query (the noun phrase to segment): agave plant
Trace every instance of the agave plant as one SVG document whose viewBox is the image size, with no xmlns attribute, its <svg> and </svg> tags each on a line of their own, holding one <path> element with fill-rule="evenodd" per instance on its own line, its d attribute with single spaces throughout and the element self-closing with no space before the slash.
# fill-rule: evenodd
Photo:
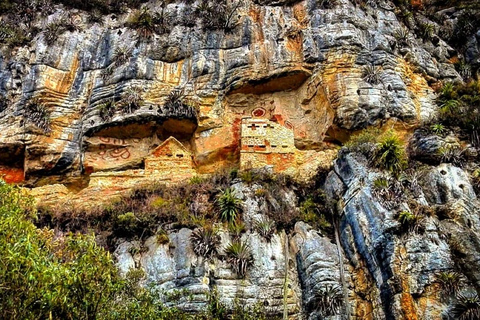
<svg viewBox="0 0 480 320">
<path fill-rule="evenodd" d="M 380 168 L 385 169 L 391 172 L 396 173 L 400 173 L 404 168 L 407 162 L 406 159 L 406 153 L 401 141 L 393 132 L 389 132 L 380 142 L 377 150 L 374 157 L 375 164 Z"/>
<path fill-rule="evenodd" d="M 262 217 L 254 222 L 254 227 L 257 232 L 268 241 L 270 241 L 275 231 L 275 222 L 267 217 L 263 216 Z"/>
<path fill-rule="evenodd" d="M 104 103 L 100 105 L 98 109 L 100 118 L 104 121 L 106 121 L 110 120 L 113 116 L 115 112 L 115 103 L 113 99 L 109 99 L 111 100 L 108 100 Z"/>
<path fill-rule="evenodd" d="M 436 280 L 440 285 L 443 291 L 448 294 L 453 294 L 457 292 L 460 288 L 462 283 L 462 275 L 456 272 L 452 271 L 443 271 L 436 274 Z"/>
<path fill-rule="evenodd" d="M 50 113 L 47 109 L 46 106 L 37 99 L 32 99 L 26 104 L 24 112 L 24 117 L 26 121 L 32 123 L 36 126 L 41 129 L 46 133 L 49 133 L 51 130 L 51 124 Z"/>
<path fill-rule="evenodd" d="M 207 258 L 214 256 L 217 252 L 217 248 L 220 243 L 220 238 L 216 229 L 205 227 L 204 228 L 200 228 L 193 231 L 190 238 L 192 242 L 193 247 L 193 251 L 198 255 Z"/>
<path fill-rule="evenodd" d="M 114 54 L 112 59 L 115 67 L 118 67 L 126 63 L 130 58 L 132 54 L 132 49 L 127 47 L 120 46 L 115 49 Z"/>
<path fill-rule="evenodd" d="M 149 39 L 155 32 L 155 17 L 147 8 L 143 8 L 143 9 L 136 11 L 133 16 L 129 20 L 129 25 L 133 28 L 137 30 L 140 39 Z"/>
<path fill-rule="evenodd" d="M 365 66 L 364 67 L 362 71 L 362 76 L 363 80 L 371 84 L 378 84 L 380 81 L 380 68 L 370 64 Z"/>
<path fill-rule="evenodd" d="M 142 89 L 138 87 L 130 87 L 125 91 L 124 96 L 122 101 L 122 105 L 121 109 L 126 113 L 131 113 L 140 108 L 140 107 L 142 103 L 142 96 L 141 98 Z"/>
<path fill-rule="evenodd" d="M 220 216 L 221 220 L 225 222 L 231 223 L 235 223 L 242 209 L 242 200 L 237 197 L 234 192 L 232 188 L 227 188 L 217 196 L 216 202 Z"/>
<path fill-rule="evenodd" d="M 398 28 L 400 29 L 395 30 L 394 34 L 393 34 L 398 43 L 402 46 L 407 46 L 411 45 L 412 41 L 412 37 L 408 29 L 404 27 Z"/>
<path fill-rule="evenodd" d="M 328 317 L 339 313 L 343 302 L 343 297 L 341 288 L 337 285 L 327 285 L 319 289 L 315 290 L 311 304 L 314 309 L 321 313 L 323 317 Z"/>
<path fill-rule="evenodd" d="M 476 292 L 468 292 L 462 293 L 457 295 L 456 300 L 449 312 L 449 314 L 452 318 L 460 320 L 476 320 L 480 319 L 480 298 Z"/>
<path fill-rule="evenodd" d="M 442 135 L 444 134 L 446 130 L 444 125 L 442 124 L 432 124 L 430 128 L 433 133 L 437 135 Z"/>
<path fill-rule="evenodd" d="M 253 262 L 253 258 L 250 249 L 246 243 L 238 240 L 235 240 L 229 245 L 225 248 L 225 252 L 227 256 L 227 262 L 229 263 L 236 274 L 243 278 L 245 277 L 248 268 Z"/>
</svg>

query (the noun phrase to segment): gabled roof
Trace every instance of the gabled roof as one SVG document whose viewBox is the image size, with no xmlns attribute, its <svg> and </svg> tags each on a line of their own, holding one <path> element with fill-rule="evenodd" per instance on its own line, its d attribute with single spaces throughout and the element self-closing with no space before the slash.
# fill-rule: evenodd
<svg viewBox="0 0 480 320">
<path fill-rule="evenodd" d="M 152 151 L 152 155 L 154 156 L 158 156 L 163 150 L 172 145 L 180 149 L 189 154 L 190 154 L 190 151 L 180 142 L 175 138 L 175 137 L 171 136 L 160 145 Z"/>
</svg>

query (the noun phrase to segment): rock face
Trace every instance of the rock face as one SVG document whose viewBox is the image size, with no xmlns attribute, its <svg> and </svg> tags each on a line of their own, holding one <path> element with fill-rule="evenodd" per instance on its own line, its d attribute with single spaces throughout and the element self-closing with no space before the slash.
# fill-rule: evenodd
<svg viewBox="0 0 480 320">
<path fill-rule="evenodd" d="M 0 164 L 9 180 L 18 181 L 24 172 L 24 180 L 32 186 L 68 183 L 77 189 L 87 186 L 92 172 L 143 169 L 144 159 L 161 143 L 173 135 L 192 153 L 197 173 L 208 173 L 223 167 L 238 166 L 240 161 L 241 119 L 252 117 L 280 124 L 293 132 L 295 147 L 284 168 L 277 165 L 279 172 L 291 167 L 291 172 L 303 175 L 313 167 L 330 165 L 334 150 L 332 142 L 345 141 L 347 132 L 382 122 L 393 117 L 411 123 L 433 116 L 435 95 L 428 82 L 458 75 L 444 57 L 423 49 L 421 40 L 414 41 L 412 47 L 399 45 L 393 34 L 402 28 L 394 13 L 394 6 L 386 0 L 377 5 L 361 7 L 345 0 L 327 8 L 317 1 L 310 0 L 295 3 L 242 1 L 235 13 L 235 26 L 232 31 L 202 29 L 199 20 L 194 28 L 175 23 L 171 29 L 146 41 L 141 39 L 135 30 L 124 27 L 132 13 L 105 17 L 103 25 L 88 23 L 86 14 L 74 10 L 69 14 L 79 28 L 60 35 L 52 44 L 45 40 L 46 32 L 40 32 L 29 46 L 14 49 L 10 57 L 0 59 L 0 90 L 9 102 L 0 115 L 0 146 L 2 154 L 8 154 L 9 161 L 0 159 Z M 34 105 L 40 105 L 51 120 L 47 131 L 28 117 Z M 182 3 L 170 3 L 165 10 L 173 16 L 184 17 L 190 8 Z M 125 106 L 125 100 L 131 99 L 132 92 L 137 92 L 138 104 L 135 108 Z M 376 81 L 366 82 L 367 66 L 372 66 Z M 59 7 L 47 20 L 52 21 L 61 16 L 63 8 Z M 161 7 L 153 1 L 147 5 L 154 11 Z M 105 185 L 116 185 L 107 179 Z M 39 26 L 46 21 L 35 21 Z"/>
<path fill-rule="evenodd" d="M 150 1 L 143 5 L 153 11 L 161 9 L 174 19 L 164 31 L 145 39 L 138 30 L 127 27 L 136 10 L 103 17 L 103 23 L 91 23 L 86 13 L 57 6 L 52 14 L 31 22 L 40 29 L 67 13 L 77 27 L 48 42 L 46 30 L 39 32 L 30 44 L 7 51 L 6 45 L 0 49 L 0 176 L 10 183 L 24 183 L 42 205 L 96 206 L 145 183 L 174 183 L 227 168 L 248 169 L 262 167 L 308 181 L 320 168 L 331 170 L 321 188 L 338 210 L 334 217 L 335 237 L 329 237 L 300 220 L 291 231 L 276 232 L 269 241 L 253 230 L 255 221 L 265 216 L 270 207 L 255 194 L 260 187 L 237 182 L 230 186 L 243 201 L 243 218 L 248 230 L 237 237 L 251 249 L 252 262 L 243 278 L 232 270 L 223 250 L 236 239 L 220 224 L 219 254 L 209 259 L 196 255 L 190 229 L 168 230 L 168 242 L 155 236 L 141 241 L 118 240 L 115 255 L 122 273 L 134 268 L 145 270 L 145 281 L 162 290 L 165 303 L 193 312 L 203 309 L 214 292 L 231 308 L 236 301 L 249 307 L 261 303 L 270 314 L 295 319 L 446 319 L 454 294 L 442 291 L 437 275 L 454 271 L 462 276 L 462 290 L 480 289 L 480 231 L 479 202 L 465 170 L 449 164 L 440 164 L 442 148 L 462 145 L 453 134 L 442 137 L 415 128 L 437 116 L 435 87 L 443 80 L 461 80 L 452 63 L 453 49 L 440 39 L 422 39 L 404 28 L 393 1 L 245 0 L 236 2 L 230 28 L 210 30 L 200 17 L 192 22 L 192 3 Z M 418 177 L 409 175 L 394 203 L 377 191 L 376 180 L 393 178 L 369 167 L 365 159 L 342 150 L 335 161 L 340 145 L 347 141 L 352 132 L 374 125 L 394 128 L 410 141 L 411 156 L 428 164 Z M 464 56 L 471 65 L 479 64 L 479 33 L 468 42 Z M 321 309 L 326 290 L 342 304 L 334 313 Z M 278 195 L 299 211 L 295 189 Z M 406 212 L 420 218 L 415 226 L 401 224 L 399 216 Z M 422 7 L 422 1 L 410 1 L 414 7 Z"/>
<path fill-rule="evenodd" d="M 227 261 L 224 250 L 235 239 L 219 225 L 221 241 L 219 245 L 219 255 L 209 259 L 194 254 L 191 236 L 192 230 L 185 228 L 169 233 L 169 241 L 165 244 L 159 244 L 155 236 L 148 239 L 142 244 L 135 242 L 120 242 L 115 252 L 120 270 L 125 273 L 131 268 L 142 268 L 146 274 L 146 282 L 154 284 L 163 294 L 166 303 L 192 312 L 204 310 L 210 295 L 216 290 L 221 301 L 231 308 L 237 303 L 241 305 L 252 306 L 259 304 L 272 316 L 282 316 L 285 311 L 290 319 L 300 319 L 304 317 L 315 319 L 319 316 L 315 311 L 316 306 L 311 306 L 316 292 L 324 286 L 340 286 L 339 252 L 330 239 L 302 222 L 297 222 L 292 235 L 288 235 L 284 232 L 276 233 L 269 241 L 254 231 L 248 231 L 240 236 L 240 240 L 248 245 L 253 261 L 244 279 L 233 271 Z M 249 187 L 239 182 L 234 187 L 238 195 L 242 198 L 245 205 L 245 218 L 247 225 L 264 216 L 265 199 L 255 197 L 255 185 Z M 285 194 L 281 197 L 295 197 L 291 194 Z M 176 295 L 175 301 L 169 300 Z M 307 308 L 313 308 L 307 313 Z"/>
<path fill-rule="evenodd" d="M 415 188 L 415 200 L 400 200 L 394 209 L 375 195 L 374 181 L 382 175 L 378 172 L 366 170 L 365 159 L 356 159 L 352 154 L 348 154 L 337 161 L 326 183 L 341 195 L 338 200 L 341 210 L 340 230 L 342 245 L 351 267 L 353 290 L 356 296 L 356 316 L 361 319 L 444 319 L 450 297 L 442 297 L 442 290 L 437 279 L 438 273 L 455 270 L 461 271 L 476 288 L 478 279 L 478 255 L 474 252 L 480 238 L 477 221 L 479 216 L 478 201 L 467 176 L 464 171 L 454 166 L 445 164 L 427 169 L 422 182 L 423 187 Z M 438 215 L 425 216 L 422 222 L 422 230 L 401 231 L 397 217 L 400 211 L 406 210 L 414 212 L 422 205 L 432 207 L 446 204 L 453 209 L 450 216 Z M 474 250 L 466 254 L 467 250 Z M 464 289 L 469 290 L 466 284 Z"/>
</svg>

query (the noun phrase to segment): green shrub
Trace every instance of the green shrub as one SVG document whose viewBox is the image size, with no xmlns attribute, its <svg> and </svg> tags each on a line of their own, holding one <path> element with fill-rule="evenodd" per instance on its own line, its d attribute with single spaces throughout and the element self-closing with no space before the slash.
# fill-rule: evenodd
<svg viewBox="0 0 480 320">
<path fill-rule="evenodd" d="M 406 167 L 407 163 L 407 158 L 405 149 L 402 143 L 396 134 L 392 131 L 388 132 L 381 138 L 376 151 L 374 155 L 374 162 L 377 167 L 391 172 L 397 174 L 401 172 Z"/>
<path fill-rule="evenodd" d="M 253 258 L 250 249 L 246 243 L 236 240 L 229 245 L 225 248 L 225 253 L 227 257 L 227 261 L 230 265 L 234 272 L 242 278 L 244 278 L 248 269 L 253 262 Z"/>
<path fill-rule="evenodd" d="M 442 124 L 432 124 L 430 128 L 433 133 L 437 135 L 442 136 L 446 131 L 445 126 Z"/>
<path fill-rule="evenodd" d="M 242 200 L 238 198 L 235 194 L 234 190 L 230 188 L 227 188 L 217 196 L 216 202 L 218 209 L 219 216 L 222 221 L 235 224 L 242 210 Z"/>
<path fill-rule="evenodd" d="M 422 215 L 418 212 L 413 213 L 409 211 L 401 211 L 398 216 L 397 220 L 400 222 L 402 229 L 403 232 L 413 232 L 417 233 L 421 231 L 422 224 L 424 220 Z"/>
<path fill-rule="evenodd" d="M 476 147 L 480 147 L 480 108 L 478 107 L 480 103 L 480 81 L 471 81 L 465 84 L 461 83 L 457 84 L 447 83 L 440 90 L 437 102 L 440 107 L 440 115 L 442 123 L 447 126 L 456 127 L 460 128 L 462 134 L 467 136 L 472 144 Z"/>
<path fill-rule="evenodd" d="M 348 141 L 345 145 L 348 150 L 352 152 L 356 152 L 362 154 L 368 159 L 373 155 L 377 147 L 377 140 L 380 134 L 380 130 L 374 127 L 370 127 L 370 128 L 363 130 L 358 133 L 351 136 Z"/>
<path fill-rule="evenodd" d="M 235 223 L 231 223 L 228 225 L 228 229 L 229 233 L 233 236 L 234 239 L 240 239 L 241 235 L 246 231 L 246 227 L 243 221 L 238 221 Z"/>
</svg>

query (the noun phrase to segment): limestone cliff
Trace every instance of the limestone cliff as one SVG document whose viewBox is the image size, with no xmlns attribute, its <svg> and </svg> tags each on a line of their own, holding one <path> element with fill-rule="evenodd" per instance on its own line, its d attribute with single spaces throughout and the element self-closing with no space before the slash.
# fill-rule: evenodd
<svg viewBox="0 0 480 320">
<path fill-rule="evenodd" d="M 432 34 L 444 25 L 460 23 L 462 9 L 438 5 L 431 14 L 426 1 L 280 0 L 253 0 L 223 1 L 225 19 L 221 25 L 212 25 L 216 20 L 198 13 L 209 1 L 153 1 L 94 19 L 90 13 L 60 5 L 51 6 L 46 15 L 36 14 L 27 21 L 31 39 L 25 43 L 10 45 L 12 16 L 0 16 L 0 174 L 8 183 L 17 183 L 29 188 L 41 207 L 86 210 L 118 200 L 133 189 L 161 182 L 171 185 L 233 168 L 250 173 L 259 170 L 285 174 L 304 184 L 318 178 L 317 171 L 329 172 L 328 176 L 315 182 L 333 211 L 333 232 L 327 232 L 301 221 L 274 234 L 268 242 L 253 227 L 282 197 L 294 211 L 302 210 L 297 190 L 283 189 L 269 199 L 259 196 L 262 186 L 237 177 L 229 184 L 242 201 L 246 232 L 236 236 L 252 248 L 252 264 L 242 280 L 221 256 L 207 259 L 194 252 L 191 235 L 195 227 L 167 228 L 167 243 L 157 242 L 157 236 L 115 239 L 114 249 L 121 271 L 139 267 L 146 271 L 146 280 L 166 292 L 164 301 L 193 312 L 204 308 L 209 292 L 216 288 L 222 300 L 231 305 L 237 299 L 249 306 L 262 302 L 272 315 L 298 319 L 447 319 L 455 294 L 445 295 L 438 281 L 438 273 L 459 272 L 465 291 L 480 290 L 480 222 L 478 201 L 470 174 L 476 166 L 477 146 L 454 130 L 440 137 L 417 129 L 439 115 L 437 88 L 450 81 L 457 82 L 476 76 L 474 70 L 480 63 L 480 30 L 472 30 L 462 52 L 446 37 Z M 402 141 L 409 144 L 412 159 L 425 162 L 420 179 L 410 177 L 401 181 L 401 196 L 391 201 L 377 191 L 376 180 L 398 178 L 369 166 L 368 158 L 341 148 L 352 134 L 368 127 L 395 130 Z M 443 214 L 425 215 L 419 229 L 404 231 L 397 215 L 426 207 L 445 208 Z M 334 288 L 343 302 L 333 315 L 319 309 L 318 292 Z M 462 167 L 445 159 L 437 152 L 446 145 L 462 146 L 470 165 Z M 220 251 L 236 239 L 226 227 L 219 225 Z M 157 18 L 155 27 L 140 25 L 138 18 L 151 12 Z M 168 297 L 178 290 L 186 290 L 186 295 L 171 302 Z M 70 27 L 57 31 L 52 27 L 67 22 Z M 459 57 L 468 63 L 468 68 L 458 67 Z M 208 202 L 198 198 L 191 205 L 200 206 Z M 18 27 L 27 28 L 23 19 Z M 405 14 L 407 7 L 415 16 Z"/>
</svg>

